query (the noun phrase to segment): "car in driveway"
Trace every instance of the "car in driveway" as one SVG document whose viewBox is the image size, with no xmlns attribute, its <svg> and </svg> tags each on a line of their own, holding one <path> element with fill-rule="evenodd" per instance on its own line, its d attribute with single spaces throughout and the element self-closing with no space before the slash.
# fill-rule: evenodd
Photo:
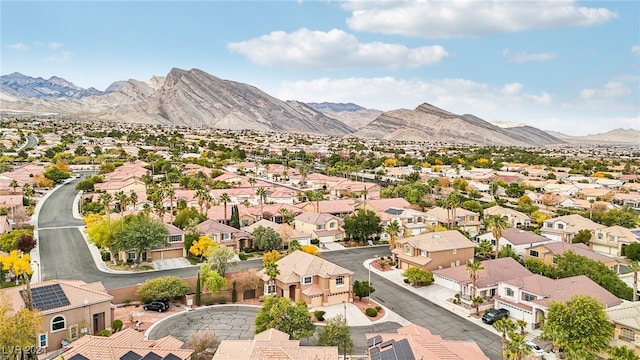
<svg viewBox="0 0 640 360">
<path fill-rule="evenodd" d="M 501 319 L 509 316 L 509 312 L 507 309 L 501 308 L 499 309 L 493 309 L 489 311 L 482 316 L 482 321 L 487 324 L 491 325 L 495 322 Z"/>
<path fill-rule="evenodd" d="M 526 344 L 526 345 L 531 351 L 534 356 L 539 357 L 543 356 L 545 352 L 542 348 L 535 343 L 531 341 L 527 341 Z"/>
<path fill-rule="evenodd" d="M 168 310 L 169 306 L 168 302 L 158 301 L 153 301 L 151 302 L 143 305 L 143 309 L 146 311 L 147 310 L 162 312 Z"/>
</svg>

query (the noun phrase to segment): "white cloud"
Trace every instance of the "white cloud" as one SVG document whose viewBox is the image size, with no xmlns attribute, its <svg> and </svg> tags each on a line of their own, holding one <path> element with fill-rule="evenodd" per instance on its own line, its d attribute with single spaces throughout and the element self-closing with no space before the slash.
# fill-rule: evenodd
<svg viewBox="0 0 640 360">
<path fill-rule="evenodd" d="M 631 53 L 636 55 L 640 55 L 640 45 L 635 45 L 631 47 Z"/>
<path fill-rule="evenodd" d="M 243 54 L 252 62 L 262 65 L 305 68 L 314 68 L 328 70 L 358 67 L 406 68 L 414 68 L 437 63 L 449 55 L 442 46 L 427 46 L 410 49 L 403 45 L 378 42 L 360 43 L 356 37 L 341 30 L 333 29 L 327 32 L 301 29 L 291 33 L 277 31 L 253 39 L 228 44 L 228 50 Z"/>
<path fill-rule="evenodd" d="M 561 28 L 579 26 L 589 26 L 601 24 L 617 17 L 617 13 L 605 8 L 578 6 L 575 0 L 544 1 L 515 1 L 511 0 L 477 1 L 464 0 L 434 1 L 384 1 L 380 2 L 362 1 L 351 1 L 344 4 L 343 8 L 351 12 L 351 17 L 346 20 L 348 25 L 352 30 L 433 38 L 470 37 L 497 33 L 523 31 L 533 29 Z"/>
<path fill-rule="evenodd" d="M 514 54 L 511 54 L 509 49 L 502 49 L 501 55 L 510 62 L 516 63 L 537 62 L 541 62 L 548 61 L 556 59 L 558 55 L 555 53 L 536 53 L 530 54 L 526 52 L 522 52 Z"/>
<path fill-rule="evenodd" d="M 25 51 L 29 49 L 30 48 L 26 45 L 22 43 L 18 42 L 19 43 L 5 45 L 5 47 L 12 49 L 14 49 L 20 51 Z"/>
<path fill-rule="evenodd" d="M 590 100 L 596 98 L 612 98 L 630 95 L 631 91 L 624 82 L 620 81 L 610 81 L 602 86 L 601 88 L 595 89 L 583 89 L 580 93 L 580 97 L 585 100 Z"/>
<path fill-rule="evenodd" d="M 61 63 L 69 61 L 73 56 L 72 52 L 66 51 L 59 51 L 47 57 L 46 60 L 50 62 L 54 62 Z"/>
<path fill-rule="evenodd" d="M 510 84 L 505 84 L 502 89 L 502 93 L 505 95 L 514 95 L 519 93 L 522 89 L 522 84 L 518 83 L 508 83 Z"/>
<path fill-rule="evenodd" d="M 60 48 L 64 45 L 63 43 L 55 42 L 49 42 L 47 45 L 48 48 L 51 49 L 55 50 Z"/>
</svg>

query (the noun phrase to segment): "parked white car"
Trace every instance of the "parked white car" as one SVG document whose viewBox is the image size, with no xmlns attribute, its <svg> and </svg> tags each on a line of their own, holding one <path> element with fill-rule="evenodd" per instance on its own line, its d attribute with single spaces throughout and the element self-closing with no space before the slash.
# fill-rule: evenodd
<svg viewBox="0 0 640 360">
<path fill-rule="evenodd" d="M 527 341 L 526 344 L 532 352 L 533 355 L 537 357 L 541 357 L 545 352 L 543 349 L 533 342 L 529 341 Z"/>
</svg>

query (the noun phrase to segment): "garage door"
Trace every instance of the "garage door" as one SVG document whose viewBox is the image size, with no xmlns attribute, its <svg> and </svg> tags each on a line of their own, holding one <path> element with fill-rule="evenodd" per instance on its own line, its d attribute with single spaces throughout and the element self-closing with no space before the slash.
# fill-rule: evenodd
<svg viewBox="0 0 640 360">
<path fill-rule="evenodd" d="M 153 251 L 152 254 L 154 260 L 170 259 L 174 258 L 178 258 L 183 256 L 183 250 L 181 249 L 170 249 L 172 250 L 157 251 Z"/>
</svg>

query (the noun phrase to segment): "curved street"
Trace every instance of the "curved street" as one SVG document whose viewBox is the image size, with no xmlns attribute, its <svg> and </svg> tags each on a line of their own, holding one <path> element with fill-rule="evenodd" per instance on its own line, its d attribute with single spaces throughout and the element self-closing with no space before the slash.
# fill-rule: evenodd
<svg viewBox="0 0 640 360">
<path fill-rule="evenodd" d="M 146 279 L 169 275 L 175 275 L 183 278 L 196 276 L 197 267 L 164 270 L 125 274 L 104 273 L 98 270 L 80 230 L 83 222 L 73 217 L 72 206 L 77 192 L 75 188 L 77 179 L 53 192 L 43 204 L 38 221 L 41 270 L 43 279 L 75 279 L 89 282 L 101 280 L 107 289 L 117 288 L 141 283 Z M 371 278 L 376 292 L 371 296 L 385 307 L 412 322 L 428 329 L 433 333 L 450 340 L 475 341 L 490 359 L 500 359 L 501 341 L 500 337 L 436 305 L 430 301 L 392 282 L 372 273 Z M 354 280 L 367 281 L 369 271 L 361 265 L 366 260 L 378 255 L 389 255 L 388 247 L 367 247 L 347 250 L 323 252 L 323 258 L 338 265 L 354 271 Z M 242 262 L 232 270 L 240 270 L 261 266 L 261 259 L 256 259 Z"/>
</svg>

